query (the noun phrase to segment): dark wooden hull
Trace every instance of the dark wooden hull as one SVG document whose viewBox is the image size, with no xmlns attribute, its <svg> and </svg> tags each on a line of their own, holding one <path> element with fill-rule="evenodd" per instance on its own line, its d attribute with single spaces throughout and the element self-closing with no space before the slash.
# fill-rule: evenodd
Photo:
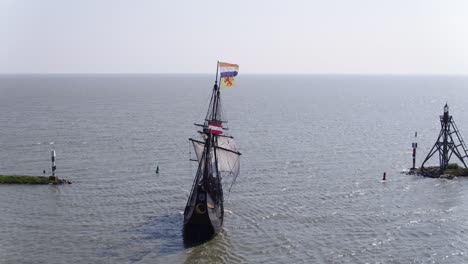
<svg viewBox="0 0 468 264">
<path fill-rule="evenodd" d="M 184 213 L 184 224 L 183 228 L 184 244 L 190 246 L 200 244 L 208 241 L 215 237 L 222 229 L 223 217 L 223 204 L 216 205 L 213 201 L 212 196 L 204 191 L 200 187 L 195 189 L 191 196 L 191 201 L 188 202 Z"/>
</svg>

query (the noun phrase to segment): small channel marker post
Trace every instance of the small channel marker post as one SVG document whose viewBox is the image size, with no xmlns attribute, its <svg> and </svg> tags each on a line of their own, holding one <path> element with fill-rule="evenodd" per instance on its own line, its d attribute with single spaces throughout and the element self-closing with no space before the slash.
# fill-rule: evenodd
<svg viewBox="0 0 468 264">
<path fill-rule="evenodd" d="M 415 132 L 414 141 L 412 144 L 413 153 L 412 155 L 413 161 L 412 170 L 415 170 L 416 168 L 416 157 L 417 141 L 417 132 Z"/>
<path fill-rule="evenodd" d="M 58 179 L 55 176 L 56 165 L 55 162 L 56 154 L 55 150 L 52 150 L 51 154 L 52 168 L 52 173 L 51 180 L 57 181 L 56 180 Z"/>
</svg>

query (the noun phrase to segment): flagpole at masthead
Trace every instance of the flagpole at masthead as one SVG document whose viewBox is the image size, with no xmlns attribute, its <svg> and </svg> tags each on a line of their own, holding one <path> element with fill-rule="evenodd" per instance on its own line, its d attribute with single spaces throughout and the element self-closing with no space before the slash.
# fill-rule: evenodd
<svg viewBox="0 0 468 264">
<path fill-rule="evenodd" d="M 217 85 L 218 81 L 218 75 L 219 65 L 219 61 L 217 61 L 217 67 L 215 81 L 215 85 Z"/>
</svg>

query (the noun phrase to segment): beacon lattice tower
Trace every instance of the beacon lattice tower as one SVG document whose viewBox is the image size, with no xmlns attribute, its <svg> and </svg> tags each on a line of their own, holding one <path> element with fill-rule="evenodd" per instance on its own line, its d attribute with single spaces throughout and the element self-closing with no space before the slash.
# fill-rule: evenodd
<svg viewBox="0 0 468 264">
<path fill-rule="evenodd" d="M 467 166 L 464 159 L 468 157 L 466 145 L 453 119 L 449 114 L 449 108 L 447 104 L 444 107 L 444 112 L 442 116 L 440 116 L 441 129 L 437 140 L 425 159 L 422 164 L 420 168 L 424 168 L 424 164 L 434 155 L 437 153 L 439 154 L 439 162 L 441 170 L 445 170 L 453 154 L 461 161 L 465 168 L 467 168 Z"/>
</svg>

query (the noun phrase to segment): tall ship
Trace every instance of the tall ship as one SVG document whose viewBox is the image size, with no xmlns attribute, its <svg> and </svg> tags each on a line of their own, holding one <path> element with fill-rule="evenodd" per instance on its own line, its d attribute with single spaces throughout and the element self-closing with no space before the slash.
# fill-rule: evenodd
<svg viewBox="0 0 468 264">
<path fill-rule="evenodd" d="M 187 244 L 202 243 L 213 238 L 221 231 L 223 223 L 224 215 L 223 180 L 228 182 L 228 176 L 231 182 L 229 190 L 235 182 L 240 170 L 240 157 L 241 153 L 237 150 L 233 137 L 227 134 L 227 120 L 223 119 L 220 87 L 232 87 L 239 68 L 237 64 L 218 62 L 215 81 L 207 113 L 203 124 L 195 124 L 198 129 L 199 139 L 189 138 L 193 146 L 198 166 L 191 190 L 184 212 L 184 224 L 183 228 L 184 242 Z"/>
</svg>

